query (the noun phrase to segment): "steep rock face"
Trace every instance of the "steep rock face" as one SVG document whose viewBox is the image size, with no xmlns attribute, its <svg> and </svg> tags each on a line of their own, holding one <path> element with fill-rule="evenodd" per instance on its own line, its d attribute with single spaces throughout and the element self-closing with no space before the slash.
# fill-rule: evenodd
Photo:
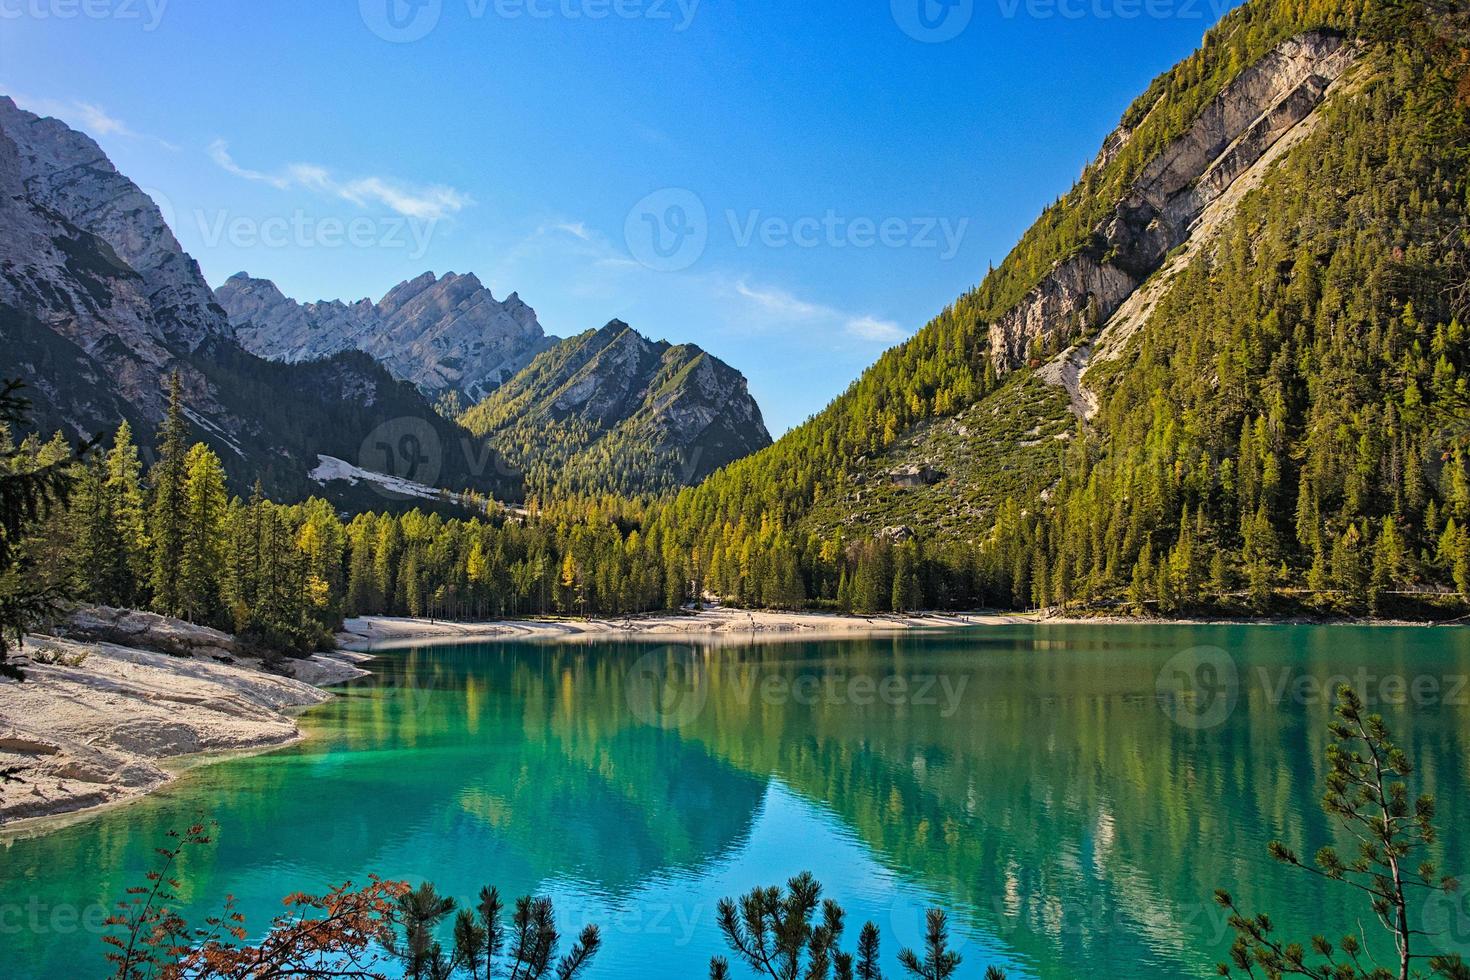
<svg viewBox="0 0 1470 980">
<path fill-rule="evenodd" d="M 1057 265 L 1021 302 L 990 326 L 991 357 L 999 373 L 1026 365 L 1035 342 L 1070 336 L 1078 328 L 1091 328 L 1107 318 L 1162 264 L 1168 253 L 1188 239 L 1192 223 L 1242 174 L 1249 170 L 1276 142 L 1315 110 L 1331 85 L 1353 61 L 1356 48 L 1337 33 L 1316 30 L 1288 40 L 1232 80 L 1198 115 L 1189 129 L 1146 166 L 1110 218 L 1095 229 L 1092 244 Z M 1125 146 L 1130 132 L 1121 128 L 1109 137 L 1098 160 L 1106 164 Z"/>
<path fill-rule="evenodd" d="M 725 464 L 770 445 L 770 437 L 743 375 L 696 346 L 653 342 L 617 319 L 600 329 L 563 341 L 537 358 L 529 367 L 465 415 L 464 422 L 473 433 L 486 436 L 507 457 L 526 470 L 533 490 L 555 477 L 578 489 L 646 490 L 695 483 Z"/>
<path fill-rule="evenodd" d="M 107 377 L 106 387 L 148 414 L 161 413 L 162 400 L 157 378 L 176 363 L 167 332 L 152 309 L 147 281 L 105 242 L 33 196 L 31 189 L 40 183 L 33 175 L 43 157 L 25 139 L 48 131 L 30 123 L 8 98 L 0 98 L 0 307 L 0 333 L 18 368 L 30 381 L 59 383 L 68 373 L 81 382 Z M 76 400 L 56 391 L 57 399 L 41 401 L 41 408 L 80 423 L 96 423 L 97 415 L 86 408 L 90 398 Z"/>
<path fill-rule="evenodd" d="M 119 173 L 95 141 L 55 119 L 41 118 L 19 109 L 11 99 L 0 96 L 0 127 L 17 146 L 19 169 L 28 200 L 100 238 L 141 279 L 141 289 L 158 325 L 170 342 L 192 350 L 210 336 L 229 336 L 229 325 L 193 259 L 183 251 L 156 204 L 130 180 Z"/>
<path fill-rule="evenodd" d="M 771 442 L 758 406 L 749 394 L 747 381 L 738 371 L 694 346 L 686 345 L 669 349 L 661 359 L 661 369 L 645 399 L 646 427 L 654 436 L 653 443 L 661 448 L 683 451 L 685 447 L 697 447 L 701 455 L 692 468 L 691 480 L 699 479 L 727 463 L 763 448 Z"/>
<path fill-rule="evenodd" d="M 370 301 L 364 300 L 350 305 L 337 301 L 301 304 L 287 297 L 271 281 L 252 278 L 241 272 L 216 290 L 216 297 L 227 312 L 241 345 L 261 356 L 290 363 L 319 359 L 356 346 L 354 339 L 369 332 L 374 314 Z"/>
<path fill-rule="evenodd" d="M 228 314 L 242 344 L 261 356 L 290 363 L 321 358 L 352 349 L 363 350 L 385 365 L 395 377 L 413 383 L 431 397 L 452 389 L 474 402 L 493 391 L 554 342 L 546 337 L 532 309 L 513 293 L 502 303 L 473 275 L 424 275 L 395 287 L 378 304 L 365 299 L 352 303 L 329 301 L 301 304 L 284 296 L 273 283 L 240 273 L 223 284 L 215 293 Z"/>
</svg>

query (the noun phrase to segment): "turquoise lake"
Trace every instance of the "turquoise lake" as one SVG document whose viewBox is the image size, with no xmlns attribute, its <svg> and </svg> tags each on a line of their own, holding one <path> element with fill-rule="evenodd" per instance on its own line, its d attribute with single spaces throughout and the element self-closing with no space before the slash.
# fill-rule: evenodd
<svg viewBox="0 0 1470 980">
<path fill-rule="evenodd" d="M 598 922 L 606 940 L 590 978 L 701 978 L 722 947 L 715 920 L 716 900 L 810 869 L 848 910 L 848 947 L 869 918 L 883 928 L 886 975 L 898 978 L 897 949 L 920 943 L 924 908 L 948 910 L 966 979 L 998 964 L 1015 977 L 1209 977 L 1230 941 L 1212 892 L 1227 887 L 1246 908 L 1270 912 L 1285 936 L 1338 935 L 1369 914 L 1352 894 L 1270 862 L 1265 846 L 1277 837 L 1307 854 L 1339 838 L 1320 809 L 1331 687 L 1341 679 L 1359 685 L 1418 767 L 1413 786 L 1438 797 L 1442 869 L 1470 877 L 1470 629 L 1318 627 L 1006 626 L 872 639 L 759 641 L 712 646 L 641 642 L 524 642 L 404 648 L 382 654 L 369 677 L 302 717 L 308 741 L 274 753 L 192 769 L 161 794 L 44 836 L 11 842 L 0 857 L 0 977 L 20 980 L 106 976 L 97 920 L 129 885 L 141 883 L 167 833 L 204 817 L 219 823 L 216 843 L 191 854 L 182 869 L 190 914 L 202 919 L 233 893 L 252 926 L 267 924 L 285 894 L 378 876 L 435 883 L 446 894 L 470 899 L 482 884 L 554 897 L 564 935 Z M 1430 901 L 1418 912 L 1448 948 L 1470 953 L 1470 900 Z"/>
</svg>

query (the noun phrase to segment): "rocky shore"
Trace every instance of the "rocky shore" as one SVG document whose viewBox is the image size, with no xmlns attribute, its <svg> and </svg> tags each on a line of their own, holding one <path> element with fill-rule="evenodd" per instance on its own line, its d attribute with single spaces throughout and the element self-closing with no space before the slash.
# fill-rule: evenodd
<svg viewBox="0 0 1470 980">
<path fill-rule="evenodd" d="M 787 636 L 804 639 L 892 633 L 923 629 L 947 629 L 1028 622 L 1027 617 L 998 614 L 960 614 L 928 613 L 864 616 L 819 613 L 748 610 L 714 607 L 695 612 L 584 619 L 535 619 L 473 623 L 458 623 L 420 619 L 369 617 L 348 620 L 336 640 L 344 650 L 367 651 L 417 641 L 444 643 L 495 640 L 526 640 L 634 637 L 683 637 L 692 639 L 746 641 L 753 637 L 766 640 Z"/>
<path fill-rule="evenodd" d="M 280 747 L 303 737 L 290 712 L 322 703 L 332 696 L 320 688 L 366 674 L 356 663 L 367 657 L 350 653 L 319 654 L 308 660 L 283 662 L 291 676 L 271 672 L 228 634 L 146 613 L 89 607 L 79 613 L 55 636 L 28 636 L 19 658 L 26 682 L 0 681 L 0 769 L 9 777 L 0 784 L 0 835 L 23 831 L 38 820 L 124 802 L 166 785 L 185 765 L 212 756 Z"/>
</svg>

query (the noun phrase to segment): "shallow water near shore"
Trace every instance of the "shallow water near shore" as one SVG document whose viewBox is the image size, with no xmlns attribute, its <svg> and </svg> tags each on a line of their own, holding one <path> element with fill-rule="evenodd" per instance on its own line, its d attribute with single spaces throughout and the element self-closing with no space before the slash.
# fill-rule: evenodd
<svg viewBox="0 0 1470 980">
<path fill-rule="evenodd" d="M 339 689 L 341 697 L 302 716 L 308 741 L 270 754 L 191 770 L 161 794 L 39 838 L 13 842 L 0 857 L 0 975 L 23 979 L 107 975 L 98 927 L 107 907 L 145 875 L 166 832 L 203 818 L 218 821 L 217 842 L 188 856 L 181 870 L 191 917 L 201 920 L 232 894 L 257 930 L 279 911 L 281 896 L 369 876 L 434 881 L 441 891 L 468 900 L 482 884 L 555 897 L 564 935 L 595 921 L 605 932 L 593 978 L 699 977 L 722 948 L 715 919 L 716 900 L 811 869 L 848 909 L 849 947 L 864 919 L 883 927 L 887 973 L 897 977 L 897 948 L 920 943 L 924 908 L 947 909 L 966 978 L 1000 964 L 1014 977 L 1208 977 L 1230 943 L 1212 891 L 1226 886 L 1246 908 L 1270 911 L 1284 936 L 1337 935 L 1368 914 L 1350 894 L 1271 863 L 1264 848 L 1277 837 L 1309 854 L 1335 836 L 1320 808 L 1331 686 L 1344 680 L 1360 685 L 1419 768 L 1415 786 L 1438 797 L 1442 869 L 1470 879 L 1470 629 L 1069 625 L 995 627 L 961 632 L 704 647 L 685 642 L 509 642 L 402 648 L 369 664 L 374 676 Z M 1419 921 L 1446 935 L 1445 946 L 1470 952 L 1470 900 L 1426 901 Z"/>
</svg>

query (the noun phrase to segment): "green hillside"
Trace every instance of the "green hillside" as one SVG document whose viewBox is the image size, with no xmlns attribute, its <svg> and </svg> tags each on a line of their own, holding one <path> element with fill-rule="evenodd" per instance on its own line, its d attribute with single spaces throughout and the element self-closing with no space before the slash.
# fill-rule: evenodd
<svg viewBox="0 0 1470 980">
<path fill-rule="evenodd" d="M 608 492 L 630 495 L 657 494 L 697 482 L 729 462 L 771 445 L 769 436 L 742 374 L 695 346 L 650 341 L 619 320 L 564 341 L 539 355 L 529 366 L 463 415 L 460 421 L 475 435 L 485 437 L 501 458 L 524 475 L 529 494 L 539 496 Z"/>
<path fill-rule="evenodd" d="M 1470 254 L 1465 154 L 1470 138 L 1465 16 L 1448 5 L 1257 1 L 1230 14 L 1207 36 L 1201 50 L 1155 82 L 1127 113 L 1123 149 L 1103 156 L 1031 229 L 1001 266 L 905 344 L 888 353 L 826 410 L 764 452 L 732 465 L 667 507 L 657 520 L 688 549 L 692 578 L 730 600 L 789 603 L 793 561 L 808 599 L 863 609 L 974 602 L 1013 606 L 1127 603 L 1156 610 L 1310 605 L 1355 610 L 1427 601 L 1398 593 L 1470 589 L 1470 491 L 1466 455 Z M 1313 129 L 1275 165 L 1175 279 L 1124 354 L 1086 375 L 1101 410 L 1085 423 L 1070 417 L 1062 389 L 1043 385 L 1030 368 L 998 375 L 988 347 L 990 326 L 1066 257 L 1100 247 L 1094 230 L 1144 169 L 1231 80 L 1286 39 L 1325 26 L 1361 45 L 1345 83 L 1320 107 Z M 894 471 L 920 460 L 935 470 L 910 487 Z M 1100 326 L 1080 323 L 1072 340 Z"/>
</svg>

